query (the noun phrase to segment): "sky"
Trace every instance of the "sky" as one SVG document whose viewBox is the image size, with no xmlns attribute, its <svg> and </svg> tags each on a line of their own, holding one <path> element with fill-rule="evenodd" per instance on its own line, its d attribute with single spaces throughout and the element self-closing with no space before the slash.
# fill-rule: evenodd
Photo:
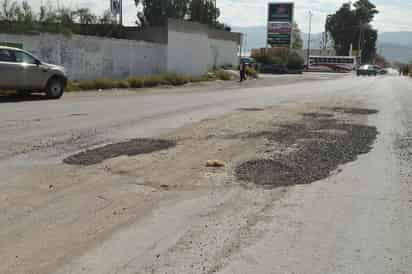
<svg viewBox="0 0 412 274">
<path fill-rule="evenodd" d="M 268 0 L 217 0 L 217 5 L 221 10 L 221 16 L 219 20 L 232 26 L 260 26 L 265 25 Z M 397 31 L 412 31 L 412 0 L 372 0 L 380 12 L 376 17 L 374 25 L 380 32 Z M 302 30 L 307 33 L 309 25 L 309 11 L 313 12 L 312 23 L 312 32 L 322 32 L 327 14 L 335 12 L 346 0 L 295 0 L 295 19 Z M 36 10 L 42 1 L 45 3 L 49 1 L 54 5 L 64 6 L 74 8 L 82 8 L 87 7 L 97 14 L 102 14 L 110 5 L 110 0 L 27 0 Z M 123 0 L 125 19 L 127 25 L 133 24 L 135 20 L 136 8 L 134 5 L 134 0 Z M 278 1 L 269 1 L 273 3 Z"/>
</svg>

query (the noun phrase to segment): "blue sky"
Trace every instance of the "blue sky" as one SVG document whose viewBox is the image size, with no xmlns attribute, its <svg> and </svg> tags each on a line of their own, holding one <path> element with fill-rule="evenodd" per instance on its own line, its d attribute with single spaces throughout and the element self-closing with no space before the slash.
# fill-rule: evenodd
<svg viewBox="0 0 412 274">
<path fill-rule="evenodd" d="M 268 0 L 217 0 L 218 7 L 221 8 L 221 16 L 220 20 L 230 25 L 241 26 L 252 26 L 265 25 L 266 15 L 266 11 Z M 379 9 L 380 13 L 376 18 L 374 25 L 381 31 L 412 31 L 412 0 L 371 0 Z M 308 28 L 308 11 L 311 10 L 314 15 L 312 28 L 314 32 L 321 32 L 323 28 L 326 15 L 332 13 L 338 9 L 341 4 L 349 1 L 339 0 L 295 0 L 296 12 L 295 18 L 302 30 L 306 32 Z M 74 8 L 81 7 L 88 7 L 97 13 L 101 13 L 109 7 L 110 0 L 49 0 L 53 5 L 63 5 Z M 130 24 L 134 22 L 134 18 L 136 11 L 133 0 L 123 0 L 126 17 L 125 21 Z M 37 8 L 42 0 L 28 0 L 30 4 Z M 48 0 L 43 0 L 43 2 L 47 2 Z"/>
</svg>

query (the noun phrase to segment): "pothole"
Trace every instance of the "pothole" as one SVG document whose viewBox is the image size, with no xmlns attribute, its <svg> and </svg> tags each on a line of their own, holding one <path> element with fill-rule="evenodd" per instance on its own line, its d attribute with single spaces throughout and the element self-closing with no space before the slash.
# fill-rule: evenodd
<svg viewBox="0 0 412 274">
<path fill-rule="evenodd" d="M 331 118 L 335 116 L 333 114 L 325 113 L 319 113 L 314 112 L 310 113 L 303 113 L 302 116 L 312 118 Z"/>
<path fill-rule="evenodd" d="M 254 134 L 257 136 L 263 136 L 269 140 L 278 143 L 288 146 L 293 145 L 298 148 L 286 154 L 273 153 L 268 159 L 256 159 L 245 162 L 237 166 L 235 170 L 236 177 L 240 180 L 249 182 L 268 187 L 286 186 L 300 184 L 308 184 L 328 177 L 333 170 L 337 169 L 340 165 L 355 161 L 359 155 L 367 153 L 372 149 L 373 144 L 377 137 L 378 133 L 376 127 L 364 125 L 343 123 L 335 119 L 313 119 L 305 118 L 302 122 L 284 125 L 280 129 Z"/>
<path fill-rule="evenodd" d="M 124 142 L 111 144 L 93 149 L 87 150 L 71 156 L 63 160 L 64 163 L 71 165 L 81 165 L 85 166 L 97 164 L 102 162 L 108 159 L 115 158 L 121 156 L 134 156 L 142 154 L 146 154 L 162 150 L 165 150 L 170 148 L 176 146 L 176 141 L 153 139 L 134 139 Z"/>
<path fill-rule="evenodd" d="M 262 108 L 256 108 L 250 107 L 252 108 L 240 108 L 237 110 L 242 111 L 248 111 L 252 112 L 257 111 L 264 111 L 264 109 Z"/>
<path fill-rule="evenodd" d="M 376 114 L 380 111 L 374 109 L 356 108 L 337 107 L 333 108 L 331 108 L 332 111 L 346 113 L 346 114 L 361 115 L 369 115 Z"/>
</svg>

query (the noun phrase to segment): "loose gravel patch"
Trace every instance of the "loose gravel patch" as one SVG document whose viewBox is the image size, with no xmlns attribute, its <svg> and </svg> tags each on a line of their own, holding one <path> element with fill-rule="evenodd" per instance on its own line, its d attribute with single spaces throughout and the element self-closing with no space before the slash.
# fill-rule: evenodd
<svg viewBox="0 0 412 274">
<path fill-rule="evenodd" d="M 328 177 L 332 171 L 338 168 L 338 166 L 356 160 L 359 155 L 367 153 L 371 150 L 374 142 L 378 134 L 376 127 L 354 124 L 343 123 L 335 119 L 315 119 L 316 115 L 307 116 L 299 123 L 284 125 L 278 130 L 266 131 L 256 135 L 263 136 L 269 140 L 278 143 L 288 146 L 293 144 L 297 148 L 286 154 L 274 154 L 268 159 L 257 159 L 245 162 L 236 167 L 235 172 L 237 178 L 242 181 L 253 182 L 258 185 L 270 187 L 286 186 L 300 184 L 308 184 Z"/>
<path fill-rule="evenodd" d="M 301 114 L 305 117 L 314 118 L 331 118 L 335 116 L 333 114 L 325 113 L 319 113 L 313 112 L 311 113 L 305 113 Z"/>
<path fill-rule="evenodd" d="M 264 109 L 262 108 L 240 108 L 237 110 L 242 111 L 252 111 L 250 112 L 257 111 L 264 111 Z"/>
<path fill-rule="evenodd" d="M 146 154 L 162 150 L 165 150 L 170 148 L 176 146 L 176 142 L 168 140 L 146 139 L 135 139 L 128 141 L 119 143 L 111 144 L 101 147 L 94 149 L 84 151 L 77 154 L 69 157 L 63 160 L 64 163 L 71 165 L 80 165 L 87 166 L 97 164 L 102 162 L 105 160 L 125 155 L 129 156 L 133 156 L 142 154 Z"/>
<path fill-rule="evenodd" d="M 340 112 L 348 114 L 359 115 L 368 115 L 377 114 L 378 112 L 378 110 L 371 109 L 357 108 L 351 108 L 339 107 L 335 107 L 337 108 L 332 108 L 330 109 L 336 112 Z"/>
</svg>

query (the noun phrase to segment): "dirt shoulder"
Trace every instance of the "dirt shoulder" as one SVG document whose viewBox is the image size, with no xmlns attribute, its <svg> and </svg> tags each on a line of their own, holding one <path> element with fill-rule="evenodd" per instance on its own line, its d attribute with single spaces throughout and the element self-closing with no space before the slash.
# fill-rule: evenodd
<svg viewBox="0 0 412 274">
<path fill-rule="evenodd" d="M 218 271 L 233 254 L 251 244 L 265 233 L 263 223 L 270 220 L 265 212 L 287 195 L 291 185 L 316 181 L 336 172 L 341 164 L 356 160 L 357 156 L 370 150 L 378 133 L 376 128 L 365 126 L 370 110 L 352 108 L 357 103 L 349 102 L 337 106 L 325 101 L 318 104 L 288 104 L 266 109 L 253 108 L 240 110 L 224 117 L 202 121 L 158 137 L 155 142 L 139 139 L 89 150 L 70 157 L 63 163 L 46 167 L 34 167 L 20 174 L 7 184 L 0 196 L 0 254 L 5 264 L 0 265 L 1 273 L 114 273 L 210 273 Z M 207 160 L 217 160 L 224 164 L 219 167 L 206 167 Z M 316 150 L 323 153 L 312 156 Z"/>
<path fill-rule="evenodd" d="M 287 85 L 296 83 L 318 81 L 324 81 L 335 80 L 351 76 L 351 74 L 321 73 L 302 73 L 304 74 L 290 75 L 278 75 L 264 74 L 260 75 L 259 79 L 249 79 L 246 81 L 241 83 L 238 81 L 222 81 L 220 80 L 195 83 L 190 83 L 180 87 L 170 86 L 164 86 L 151 88 L 131 89 L 124 89 L 104 90 L 100 92 L 96 91 L 91 91 L 69 92 L 65 95 L 67 98 L 83 96 L 85 97 L 98 95 L 101 96 L 114 96 L 129 95 L 153 93 L 187 93 L 216 90 L 216 92 L 220 92 L 223 90 L 243 89 L 265 87 L 272 87 Z M 33 100 L 39 100 L 40 97 L 33 96 Z M 2 98 L 5 100 L 8 98 Z"/>
</svg>

